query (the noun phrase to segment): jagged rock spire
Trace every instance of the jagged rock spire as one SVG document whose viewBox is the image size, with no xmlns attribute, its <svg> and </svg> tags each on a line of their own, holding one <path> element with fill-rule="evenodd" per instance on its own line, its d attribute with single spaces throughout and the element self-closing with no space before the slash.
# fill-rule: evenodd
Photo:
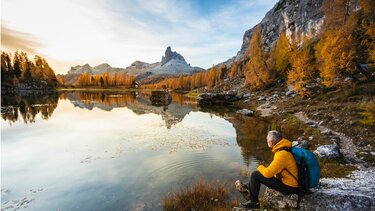
<svg viewBox="0 0 375 211">
<path fill-rule="evenodd" d="M 168 46 L 165 52 L 165 56 L 162 57 L 161 64 L 162 65 L 166 64 L 168 62 L 173 59 L 178 60 L 186 64 L 187 64 L 183 56 L 178 53 L 174 51 L 172 51 L 170 46 Z"/>
</svg>

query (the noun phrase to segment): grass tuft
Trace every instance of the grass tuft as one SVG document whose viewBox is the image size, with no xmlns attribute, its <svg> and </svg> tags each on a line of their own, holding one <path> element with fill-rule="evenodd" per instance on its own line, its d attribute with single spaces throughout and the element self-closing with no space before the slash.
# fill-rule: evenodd
<svg viewBox="0 0 375 211">
<path fill-rule="evenodd" d="M 367 125 L 374 126 L 375 124 L 375 97 L 373 97 L 371 101 L 367 103 L 362 105 L 361 108 L 363 111 L 359 113 L 363 118 L 361 121 L 362 124 Z"/>
<path fill-rule="evenodd" d="M 229 194 L 229 188 L 226 187 L 226 185 L 218 182 L 207 182 L 203 179 L 201 179 L 191 186 L 182 189 L 174 193 L 168 195 L 164 197 L 163 202 L 163 206 L 164 210 L 174 210 L 178 211 L 191 210 L 227 210 L 231 208 L 235 202 L 230 201 Z"/>
</svg>

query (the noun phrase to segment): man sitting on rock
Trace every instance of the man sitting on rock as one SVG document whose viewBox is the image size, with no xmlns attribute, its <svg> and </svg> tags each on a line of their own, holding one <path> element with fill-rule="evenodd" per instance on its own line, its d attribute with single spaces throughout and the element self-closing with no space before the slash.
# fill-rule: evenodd
<svg viewBox="0 0 375 211">
<path fill-rule="evenodd" d="M 264 165 L 260 165 L 257 170 L 252 173 L 250 180 L 247 187 L 242 186 L 241 181 L 236 181 L 236 186 L 238 190 L 242 192 L 247 191 L 249 195 L 250 200 L 240 204 L 248 208 L 254 209 L 259 208 L 259 201 L 258 197 L 259 195 L 260 185 L 263 184 L 268 187 L 276 190 L 280 192 L 285 195 L 293 194 L 297 192 L 298 183 L 295 178 L 299 179 L 298 178 L 298 171 L 296 163 L 294 158 L 292 154 L 286 150 L 282 150 L 282 148 L 292 148 L 292 143 L 288 140 L 282 137 L 282 135 L 277 131 L 273 130 L 268 132 L 267 139 L 268 146 L 273 149 L 271 150 L 274 154 L 274 158 L 270 165 L 266 168 Z"/>
</svg>

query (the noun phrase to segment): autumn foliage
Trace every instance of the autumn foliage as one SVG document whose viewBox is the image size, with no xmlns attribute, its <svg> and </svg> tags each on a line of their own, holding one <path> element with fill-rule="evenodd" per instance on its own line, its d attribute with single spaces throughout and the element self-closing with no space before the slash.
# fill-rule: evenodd
<svg viewBox="0 0 375 211">
<path fill-rule="evenodd" d="M 228 70 L 224 63 L 217 71 L 215 67 L 213 67 L 208 71 L 204 71 L 195 73 L 191 75 L 181 75 L 176 78 L 168 78 L 161 81 L 157 83 L 151 84 L 145 84 L 141 86 L 141 88 L 152 89 L 164 89 L 162 88 L 177 90 L 183 90 L 187 91 L 199 88 L 206 87 L 212 88 L 214 86 L 222 84 L 227 75 Z"/>
<path fill-rule="evenodd" d="M 57 84 L 57 79 L 54 71 L 49 65 L 47 61 L 43 58 L 35 54 L 34 61 L 30 60 L 25 52 L 20 52 L 16 51 L 13 55 L 11 53 L 3 52 L 1 54 L 1 79 L 2 87 L 17 87 L 20 83 L 27 84 L 32 84 L 36 87 L 55 87 Z"/>
<path fill-rule="evenodd" d="M 245 59 L 241 62 L 234 63 L 229 74 L 231 80 L 243 73 L 246 77 L 246 84 L 253 89 L 259 89 L 265 87 L 273 82 L 275 73 L 278 77 L 287 79 L 287 85 L 293 85 L 294 89 L 302 95 L 310 95 L 309 84 L 317 82 L 316 78 L 321 78 L 320 83 L 326 87 L 338 87 L 343 85 L 348 78 L 355 82 L 360 80 L 359 77 L 365 77 L 365 79 L 374 78 L 369 71 L 362 68 L 361 64 L 373 64 L 375 61 L 375 26 L 374 22 L 375 18 L 375 5 L 374 1 L 368 0 L 361 0 L 360 5 L 362 9 L 357 11 L 350 9 L 351 5 L 351 1 L 347 0 L 340 1 L 334 0 L 325 0 L 322 7 L 325 17 L 325 22 L 323 30 L 319 36 L 312 38 L 305 36 L 287 36 L 285 32 L 281 33 L 278 39 L 268 52 L 262 44 L 261 35 L 262 30 L 260 26 L 256 27 L 253 33 Z M 246 64 L 245 68 L 239 68 L 241 64 Z"/>
<path fill-rule="evenodd" d="M 86 72 L 79 77 L 78 82 L 78 86 L 83 87 L 117 87 L 130 88 L 134 88 L 135 86 L 135 78 L 133 75 L 119 74 L 116 73 L 112 75 L 108 74 L 110 73 L 105 73 L 101 75 L 90 75 Z"/>
<path fill-rule="evenodd" d="M 142 84 L 140 88 L 155 89 L 170 89 L 187 91 L 202 88 L 211 89 L 223 85 L 224 81 L 228 81 L 245 78 L 245 85 L 253 90 L 263 89 L 273 85 L 277 81 L 286 81 L 287 85 L 292 85 L 295 91 L 302 95 L 309 95 L 313 93 L 313 87 L 320 87 L 333 88 L 343 86 L 349 81 L 355 82 L 375 78 L 368 68 L 375 65 L 375 0 L 359 0 L 359 8 L 350 0 L 324 0 L 322 6 L 322 10 L 324 14 L 324 24 L 317 36 L 309 37 L 303 32 L 296 34 L 281 32 L 278 38 L 266 46 L 264 40 L 264 31 L 261 24 L 253 29 L 248 49 L 242 59 L 233 61 L 228 68 L 225 64 L 218 68 L 214 66 L 208 70 L 195 73 L 191 75 L 183 75 L 163 79 L 153 83 Z M 134 77 L 125 75 L 111 75 L 105 74 L 92 76 L 85 74 L 79 78 L 79 86 L 93 86 L 108 87 L 115 86 L 134 87 Z"/>
<path fill-rule="evenodd" d="M 271 52 L 272 56 L 274 60 L 275 64 L 274 68 L 277 73 L 285 77 L 288 73 L 288 72 L 291 68 L 292 57 L 291 50 L 292 52 L 292 47 L 287 36 L 286 36 L 286 32 L 282 33 L 278 39 L 274 48 Z"/>
<path fill-rule="evenodd" d="M 292 64 L 291 70 L 287 73 L 287 84 L 293 86 L 295 91 L 296 91 L 302 95 L 310 95 L 309 90 L 305 88 L 307 84 L 311 83 L 317 74 L 316 66 L 314 65 L 315 61 L 314 56 L 314 50 L 309 40 L 305 39 L 302 41 L 297 40 L 292 43 L 290 53 L 289 53 Z"/>
<path fill-rule="evenodd" d="M 265 87 L 273 82 L 274 76 L 273 78 L 273 73 L 271 70 L 271 65 L 267 61 L 267 57 L 263 48 L 261 40 L 261 29 L 259 25 L 255 30 L 252 37 L 250 41 L 249 48 L 247 54 L 250 58 L 246 65 L 245 74 L 245 84 L 250 85 L 253 89 L 257 89 Z"/>
</svg>

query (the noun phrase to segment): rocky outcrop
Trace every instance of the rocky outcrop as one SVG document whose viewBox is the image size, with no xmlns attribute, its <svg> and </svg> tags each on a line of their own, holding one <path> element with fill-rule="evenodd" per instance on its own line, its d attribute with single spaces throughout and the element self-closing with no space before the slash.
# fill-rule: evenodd
<svg viewBox="0 0 375 211">
<path fill-rule="evenodd" d="M 139 61 L 138 60 L 134 62 L 127 68 L 138 69 L 144 69 L 150 67 L 150 64 L 145 62 Z"/>
<path fill-rule="evenodd" d="M 162 58 L 160 64 L 153 68 L 151 71 L 154 74 L 167 74 L 172 75 L 191 74 L 195 72 L 203 70 L 202 68 L 197 67 L 193 67 L 185 61 L 184 57 L 178 53 L 174 51 L 172 51 L 170 46 L 168 46 L 165 52 L 165 54 Z"/>
<path fill-rule="evenodd" d="M 242 109 L 235 112 L 238 114 L 240 114 L 246 116 L 253 116 L 254 115 L 254 111 L 252 111 L 248 109 Z"/>
<path fill-rule="evenodd" d="M 162 66 L 168 62 L 174 59 L 174 60 L 178 60 L 179 61 L 182 63 L 183 63 L 187 64 L 183 56 L 178 53 L 174 51 L 172 51 L 170 46 L 168 46 L 165 52 L 165 56 L 163 56 L 161 62 L 161 66 Z"/>
<path fill-rule="evenodd" d="M 339 149 L 338 145 L 337 144 L 333 144 L 331 145 L 326 145 L 320 146 L 313 152 L 317 155 L 322 158 L 338 158 L 340 156 Z"/>
<path fill-rule="evenodd" d="M 86 65 L 78 65 L 74 67 L 71 67 L 71 68 L 68 72 L 67 74 L 82 74 L 86 72 L 88 72 L 90 74 L 92 71 L 92 69 L 90 65 L 88 64 L 84 64 Z"/>
<path fill-rule="evenodd" d="M 374 169 L 365 169 L 353 172 L 348 178 L 342 178 L 322 179 L 319 188 L 314 193 L 304 196 L 301 201 L 299 210 L 325 210 L 329 211 L 331 210 L 335 211 L 348 210 L 375 210 L 375 173 Z M 279 192 L 267 188 L 263 197 L 264 203 L 267 207 L 271 207 L 277 209 L 287 209 L 292 207 L 296 207 L 297 199 L 297 195 L 289 195 L 287 196 L 283 195 Z"/>
<path fill-rule="evenodd" d="M 259 24 L 248 30 L 244 33 L 242 45 L 236 56 L 235 56 L 224 62 L 217 65 L 220 66 L 224 63 L 229 67 L 233 62 L 241 60 L 245 54 L 247 50 L 254 31 L 257 26 L 261 26 L 262 28 L 261 34 L 263 46 L 267 52 L 276 42 L 281 33 L 285 32 L 288 37 L 294 36 L 298 37 L 302 35 L 316 36 L 321 32 L 324 22 L 324 15 L 321 7 L 322 7 L 323 0 L 280 0 L 265 16 Z M 349 12 L 358 9 L 358 0 L 351 0 Z"/>
<path fill-rule="evenodd" d="M 197 100 L 200 107 L 216 106 L 227 105 L 239 100 L 243 98 L 242 97 L 237 95 L 234 93 L 226 93 L 222 94 L 210 93 L 206 93 L 200 95 Z"/>
</svg>

